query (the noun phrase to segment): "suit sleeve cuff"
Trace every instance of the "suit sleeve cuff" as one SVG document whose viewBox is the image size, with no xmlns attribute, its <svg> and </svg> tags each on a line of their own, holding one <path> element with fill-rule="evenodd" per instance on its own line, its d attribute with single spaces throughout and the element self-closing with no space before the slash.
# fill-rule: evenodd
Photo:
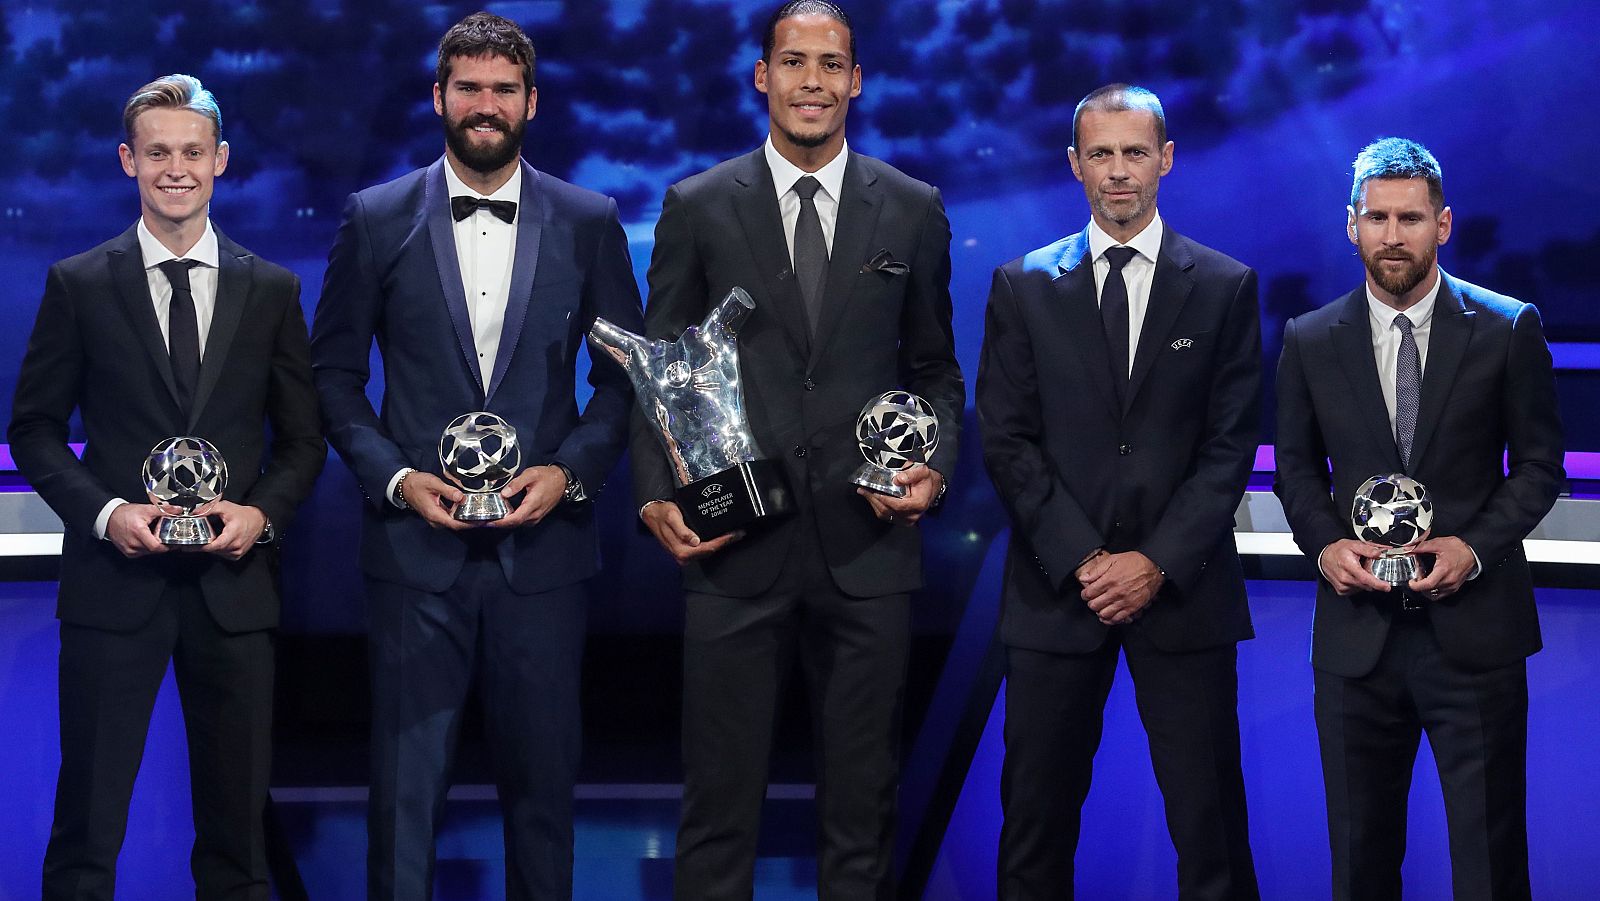
<svg viewBox="0 0 1600 901">
<path fill-rule="evenodd" d="M 116 508 L 129 502 L 119 497 L 111 500 L 101 509 L 94 522 L 94 532 L 97 538 L 103 540 L 107 539 L 107 531 L 110 517 Z"/>
<path fill-rule="evenodd" d="M 387 484 L 384 497 L 389 504 L 400 509 L 405 509 L 404 506 L 396 502 L 395 497 L 396 488 L 403 477 L 415 469 L 407 467 L 401 469 L 394 474 Z"/>
</svg>

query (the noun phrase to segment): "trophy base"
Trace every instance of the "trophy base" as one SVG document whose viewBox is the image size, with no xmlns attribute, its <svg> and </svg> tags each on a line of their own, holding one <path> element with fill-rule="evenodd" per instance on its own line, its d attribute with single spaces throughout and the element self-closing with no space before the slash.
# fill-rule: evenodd
<svg viewBox="0 0 1600 901">
<path fill-rule="evenodd" d="M 214 539 L 214 533 L 210 523 L 204 516 L 176 516 L 160 518 L 157 528 L 157 538 L 162 544 L 174 546 L 199 546 L 208 544 Z"/>
<path fill-rule="evenodd" d="M 863 487 L 880 494 L 897 498 L 903 498 L 909 495 L 909 489 L 905 486 L 894 483 L 893 479 L 897 472 L 870 462 L 865 462 L 855 471 L 850 480 L 851 484 Z"/>
<path fill-rule="evenodd" d="M 788 514 L 792 509 L 792 499 L 783 465 L 771 460 L 756 460 L 742 463 L 678 488 L 674 498 L 687 525 L 703 540 L 709 540 L 748 526 L 759 520 Z"/>
<path fill-rule="evenodd" d="M 504 499 L 498 492 L 466 492 L 464 500 L 456 507 L 453 517 L 457 521 L 478 523 L 500 520 L 509 514 L 509 508 Z"/>
<path fill-rule="evenodd" d="M 1386 552 L 1371 561 L 1370 570 L 1374 576 L 1392 587 L 1403 586 L 1421 573 L 1416 557 L 1406 552 L 1398 550 L 1393 552 Z"/>
</svg>

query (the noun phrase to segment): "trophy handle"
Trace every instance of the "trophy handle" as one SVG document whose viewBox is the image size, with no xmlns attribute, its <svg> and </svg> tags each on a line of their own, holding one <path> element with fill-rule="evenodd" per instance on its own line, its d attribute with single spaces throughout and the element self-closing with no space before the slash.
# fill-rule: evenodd
<svg viewBox="0 0 1600 901">
<path fill-rule="evenodd" d="M 618 365 L 631 374 L 635 371 L 634 359 L 645 357 L 649 343 L 642 336 L 629 332 L 602 318 L 596 318 L 587 336 L 591 346 L 612 358 Z"/>
<path fill-rule="evenodd" d="M 709 311 L 700 326 L 700 330 L 703 335 L 721 333 L 733 338 L 737 335 L 737 331 L 755 307 L 755 302 L 748 292 L 741 287 L 735 286 Z"/>
</svg>

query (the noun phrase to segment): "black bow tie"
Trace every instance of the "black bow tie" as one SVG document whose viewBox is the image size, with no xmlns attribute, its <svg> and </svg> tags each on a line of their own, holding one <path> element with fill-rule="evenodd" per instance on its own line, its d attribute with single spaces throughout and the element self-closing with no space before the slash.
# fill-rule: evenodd
<svg viewBox="0 0 1600 901">
<path fill-rule="evenodd" d="M 453 218 L 457 221 L 463 220 L 479 209 L 484 209 L 508 224 L 513 223 L 516 215 L 517 203 L 512 201 L 501 201 L 462 195 L 451 197 L 450 202 Z"/>
</svg>

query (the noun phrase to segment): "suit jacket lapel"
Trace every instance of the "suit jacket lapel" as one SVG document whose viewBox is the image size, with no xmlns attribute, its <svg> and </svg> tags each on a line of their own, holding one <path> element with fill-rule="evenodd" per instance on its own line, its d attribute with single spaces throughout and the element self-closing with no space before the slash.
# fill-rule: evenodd
<svg viewBox="0 0 1600 901">
<path fill-rule="evenodd" d="M 1423 458 L 1430 439 L 1438 424 L 1472 335 L 1475 313 L 1465 308 L 1459 286 L 1440 269 L 1441 286 L 1436 298 L 1430 329 L 1429 343 L 1423 375 L 1418 420 L 1413 438 L 1412 471 Z"/>
<path fill-rule="evenodd" d="M 734 176 L 737 186 L 733 196 L 733 204 L 762 280 L 769 313 L 778 319 L 797 354 L 803 359 L 809 357 L 810 337 L 798 281 L 794 274 L 770 171 L 765 162 L 762 148 L 744 157 L 745 163 Z"/>
<path fill-rule="evenodd" d="M 529 308 L 537 269 L 542 231 L 547 210 L 542 201 L 541 173 L 522 161 L 522 181 L 511 282 L 493 373 L 485 397 L 492 397 L 503 381 L 521 334 Z"/>
<path fill-rule="evenodd" d="M 454 239 L 453 220 L 450 210 L 448 188 L 443 168 L 448 162 L 442 157 L 430 167 L 425 176 L 424 209 L 442 294 L 457 337 L 458 348 L 479 392 L 479 397 L 485 397 L 483 378 L 477 359 L 474 341 Z"/>
<path fill-rule="evenodd" d="M 1113 419 L 1121 420 L 1121 411 L 1117 405 L 1117 394 L 1111 379 L 1111 362 L 1097 300 L 1092 262 L 1089 257 L 1086 231 L 1064 241 L 1056 264 L 1058 273 L 1053 284 L 1062 311 L 1068 323 L 1064 347 L 1078 347 L 1080 360 L 1091 383 L 1107 406 L 1107 410 Z"/>
<path fill-rule="evenodd" d="M 154 309 L 135 225 L 120 236 L 108 257 L 113 281 L 137 341 L 151 357 L 174 403 L 178 401 L 177 389 L 171 366 L 170 355 Z"/>
<path fill-rule="evenodd" d="M 1193 280 L 1189 273 L 1195 263 L 1186 241 L 1169 227 L 1164 232 L 1162 243 L 1155 266 L 1148 300 L 1127 390 L 1124 395 L 1124 410 L 1130 409 L 1144 381 L 1162 350 L 1193 287 Z"/>
<path fill-rule="evenodd" d="M 822 352 L 844 318 L 861 267 L 871 252 L 869 242 L 874 234 L 881 208 L 881 192 L 876 186 L 877 176 L 852 152 L 847 159 L 824 292 L 817 331 L 813 339 L 807 369 L 808 373 L 814 369 Z"/>
<path fill-rule="evenodd" d="M 227 364 L 227 357 L 253 286 L 253 256 L 218 231 L 219 268 L 216 297 L 194 400 L 188 413 L 186 431 L 192 433 L 202 411 Z"/>
<path fill-rule="evenodd" d="M 1389 421 L 1386 402 L 1379 380 L 1374 354 L 1365 288 L 1361 287 L 1343 299 L 1340 322 L 1330 328 L 1330 336 L 1336 357 L 1351 387 L 1351 405 L 1355 416 L 1365 422 L 1376 446 L 1385 449 L 1393 471 L 1399 472 L 1402 468 L 1393 430 Z"/>
</svg>

